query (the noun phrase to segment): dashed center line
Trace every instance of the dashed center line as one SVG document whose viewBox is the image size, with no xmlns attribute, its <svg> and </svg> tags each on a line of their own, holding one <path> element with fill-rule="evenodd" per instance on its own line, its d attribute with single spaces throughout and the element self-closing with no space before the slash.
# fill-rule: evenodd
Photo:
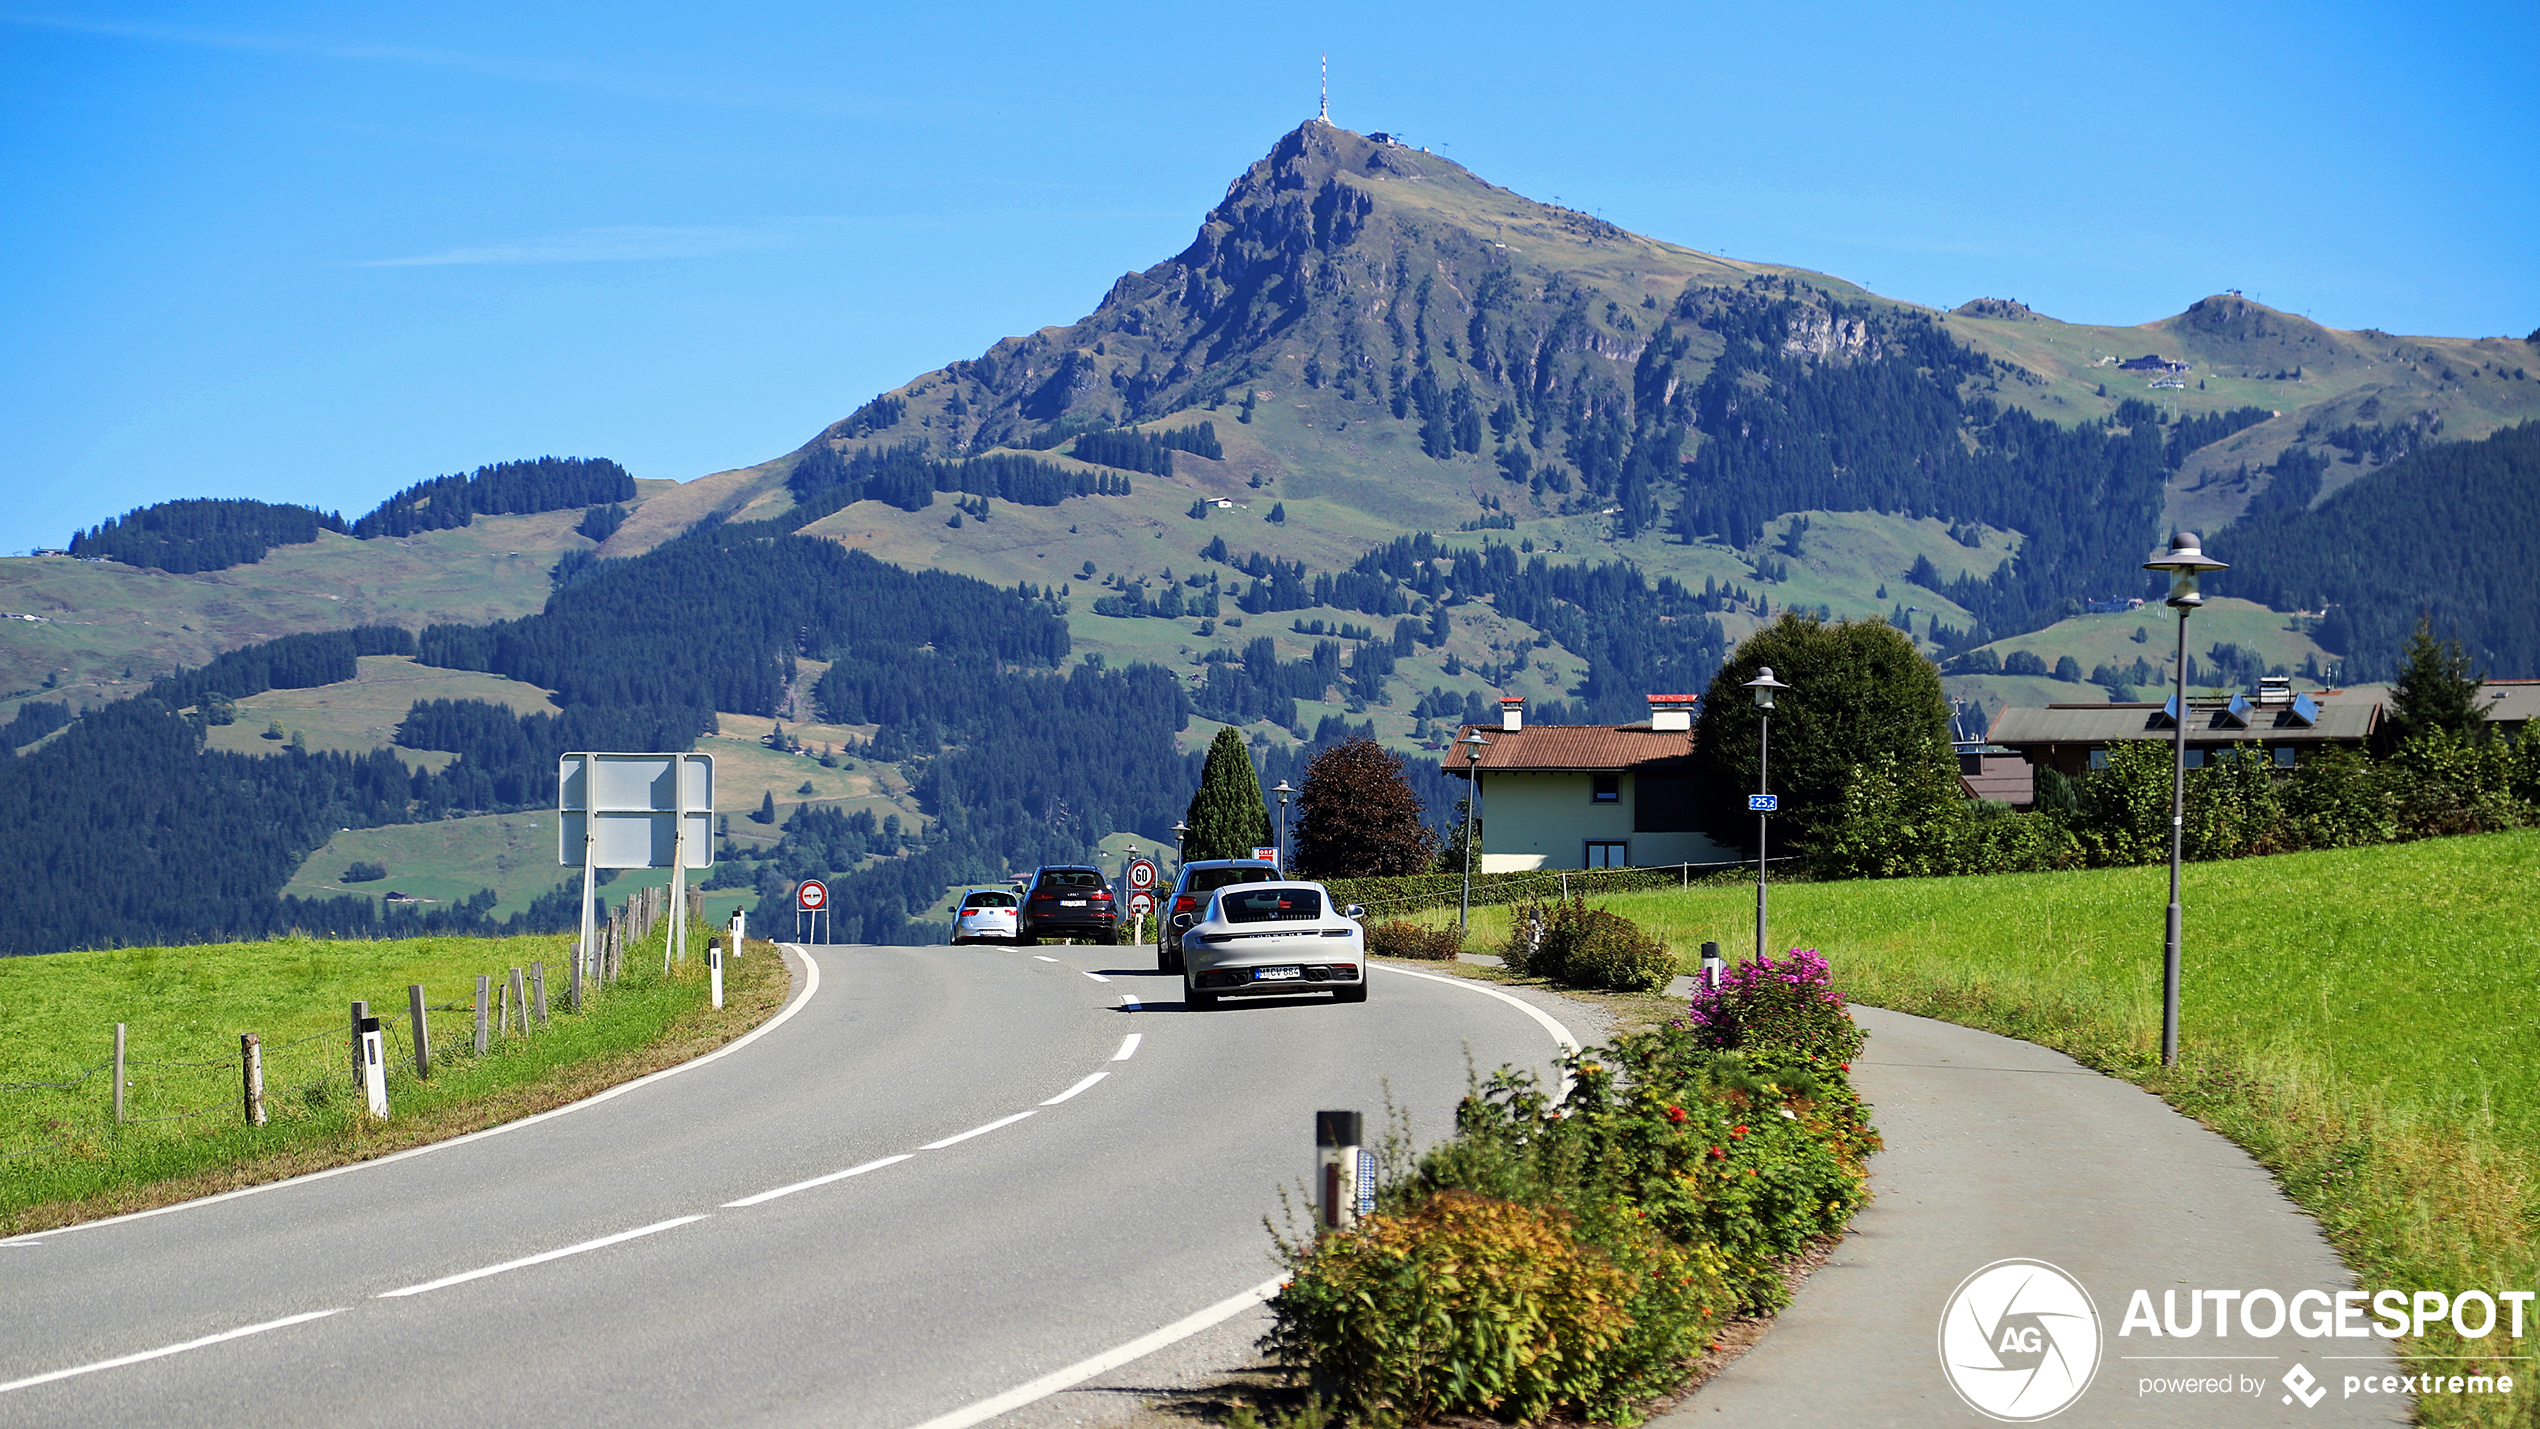
<svg viewBox="0 0 2540 1429">
<path fill-rule="evenodd" d="M 403 1288 L 381 1293 L 377 1298 L 394 1298 L 416 1295 L 599 1249 L 700 1221 L 707 1218 L 704 1214 L 679 1217 L 569 1246 Z"/>
<path fill-rule="evenodd" d="M 1124 1009 L 1133 1010 L 1138 1009 L 1141 1005 L 1140 1000 L 1133 994 L 1122 994 L 1121 1005 Z"/>
<path fill-rule="evenodd" d="M 1037 960 L 1049 963 L 1057 963 L 1059 959 L 1045 955 L 1033 955 Z"/>
<path fill-rule="evenodd" d="M 1107 983 L 1111 980 L 1107 977 L 1090 971 L 1079 970 L 1086 976 L 1098 982 Z"/>
<path fill-rule="evenodd" d="M 1133 1032 L 1126 1035 L 1121 1046 L 1111 1059 L 1116 1062 L 1129 1060 L 1137 1051 L 1142 1041 L 1142 1034 Z"/>
<path fill-rule="evenodd" d="M 304 1313 L 235 1329 L 182 1343 L 28 1377 L 0 1384 L 0 1394 L 96 1372 L 161 1358 L 315 1320 L 342 1313 L 339 1308 Z"/>
<path fill-rule="evenodd" d="M 745 1208 L 761 1204 L 801 1191 L 811 1189 L 912 1159 L 913 1153 L 904 1153 L 869 1162 L 853 1167 L 759 1193 L 725 1204 L 723 1208 Z"/>
<path fill-rule="evenodd" d="M 1108 1072 L 1096 1072 L 1085 1077 L 1064 1091 L 1042 1103 L 1041 1106 L 1053 1106 L 1065 1102 L 1091 1087 L 1106 1077 Z"/>
<path fill-rule="evenodd" d="M 920 1150 L 931 1150 L 942 1149 L 966 1140 L 1015 1123 L 1035 1115 L 1034 1111 L 1027 1110 L 985 1124 L 955 1135 L 922 1146 Z"/>
</svg>

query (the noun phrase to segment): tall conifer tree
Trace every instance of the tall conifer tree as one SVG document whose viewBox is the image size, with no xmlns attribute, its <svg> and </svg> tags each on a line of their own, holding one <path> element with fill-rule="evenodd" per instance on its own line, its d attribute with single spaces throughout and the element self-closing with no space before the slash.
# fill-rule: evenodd
<svg viewBox="0 0 2540 1429">
<path fill-rule="evenodd" d="M 1247 857 L 1253 848 L 1270 845 L 1270 822 L 1256 773 L 1240 734 L 1233 726 L 1222 728 L 1212 742 L 1200 785 L 1186 809 L 1184 855 L 1189 860 Z"/>
</svg>

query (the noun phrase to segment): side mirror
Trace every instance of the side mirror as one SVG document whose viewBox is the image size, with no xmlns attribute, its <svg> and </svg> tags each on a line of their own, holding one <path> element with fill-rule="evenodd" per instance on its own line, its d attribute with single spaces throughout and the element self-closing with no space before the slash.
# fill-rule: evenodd
<svg viewBox="0 0 2540 1429">
<path fill-rule="evenodd" d="M 1356 920 L 1364 917 L 1366 911 L 1362 904 L 1351 903 L 1343 908 L 1342 915 L 1346 918 Z"/>
</svg>

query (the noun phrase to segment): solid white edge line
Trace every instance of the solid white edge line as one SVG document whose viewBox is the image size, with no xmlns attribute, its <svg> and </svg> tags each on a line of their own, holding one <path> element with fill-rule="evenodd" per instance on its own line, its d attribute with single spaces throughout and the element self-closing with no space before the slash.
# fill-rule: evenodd
<svg viewBox="0 0 2540 1429">
<path fill-rule="evenodd" d="M 340 1308 L 298 1314 L 272 1321 L 246 1326 L 175 1345 L 126 1355 L 89 1364 L 50 1372 L 0 1384 L 0 1394 L 91 1373 L 165 1357 L 273 1330 L 300 1324 L 342 1313 Z"/>
<path fill-rule="evenodd" d="M 1139 1338 L 998 1395 L 917 1425 L 912 1429 L 964 1429 L 1067 1388 L 1206 1330 L 1273 1297 L 1285 1282 L 1283 1278 L 1270 1280 Z"/>
<path fill-rule="evenodd" d="M 706 1215 L 690 1215 L 664 1221 L 565 1247 L 453 1275 L 416 1285 L 379 1293 L 375 1298 L 397 1298 L 417 1295 L 610 1246 L 707 1219 Z"/>
<path fill-rule="evenodd" d="M 1453 986 L 1495 999 L 1516 1008 L 1549 1031 L 1561 1046 L 1573 1054 L 1581 1050 L 1580 1043 L 1566 1026 L 1538 1007 L 1501 991 L 1469 979 L 1414 971 L 1372 961 L 1369 966 L 1380 967 L 1389 972 Z"/>
<path fill-rule="evenodd" d="M 814 1188 L 912 1159 L 914 1153 L 902 1153 L 759 1193 L 723 1204 L 723 1208 L 744 1208 L 759 1205 L 797 1192 Z"/>
<path fill-rule="evenodd" d="M 1133 1032 L 1126 1035 L 1120 1048 L 1110 1060 L 1117 1062 L 1129 1060 L 1136 1052 L 1142 1041 L 1142 1034 Z"/>
<path fill-rule="evenodd" d="M 782 1025 L 809 1003 L 820 986 L 819 966 L 801 945 L 779 944 L 799 958 L 806 972 L 802 991 L 767 1022 L 718 1049 L 687 1061 L 602 1091 L 580 1101 L 500 1125 L 372 1159 L 156 1208 L 39 1232 L 46 1237 L 105 1227 L 207 1206 L 257 1194 L 300 1185 L 458 1147 L 531 1126 L 609 1101 L 616 1097 L 717 1060 L 738 1051 Z"/>
<path fill-rule="evenodd" d="M 1067 1101 L 1096 1084 L 1107 1076 L 1108 1072 L 1095 1072 L 1082 1079 L 1064 1091 L 1040 1104 L 1045 1107 L 1057 1105 Z"/>
<path fill-rule="evenodd" d="M 920 1150 L 935 1150 L 944 1148 L 1031 1117 L 1036 1112 L 1027 1110 L 985 1124 L 955 1135 L 921 1146 Z"/>
<path fill-rule="evenodd" d="M 1079 969 L 1084 975 L 1098 982 L 1108 983 L 1111 980 L 1103 975 Z"/>
</svg>

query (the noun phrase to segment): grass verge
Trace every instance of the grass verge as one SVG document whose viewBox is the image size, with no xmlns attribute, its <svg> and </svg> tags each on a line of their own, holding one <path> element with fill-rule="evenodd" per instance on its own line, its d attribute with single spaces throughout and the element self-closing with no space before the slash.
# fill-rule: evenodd
<svg viewBox="0 0 2540 1429">
<path fill-rule="evenodd" d="M 2521 832 L 2190 865 L 2186 871 L 2180 1065 L 2164 1069 L 2158 1058 L 2164 868 L 1784 885 L 1772 889 L 1772 945 L 1823 949 L 1847 998 L 2033 1040 L 2151 1090 L 2250 1151 L 2319 1223 L 2367 1289 L 2507 1290 L 2540 1286 L 2540 936 L 2530 912 L 2540 832 Z M 1754 944 L 1752 890 L 1698 888 L 1600 899 L 1686 954 L 1713 939 L 1734 958 Z M 2540 1386 L 2517 1372 L 2514 1396 L 2480 1401 L 2430 1394 L 2418 1404 L 2424 1422 L 2451 1426 L 2540 1423 Z M 2402 1355 L 2496 1354 L 2503 1329 L 2481 1344 L 2442 1330 L 2397 1342 Z M 1472 947 L 1506 937 L 1507 909 L 1474 909 Z"/>
<path fill-rule="evenodd" d="M 627 978 L 587 997 L 583 1014 L 566 1012 L 567 937 L 416 939 L 374 943 L 301 940 L 201 948 L 112 950 L 0 961 L 0 1011 L 18 1033 L 0 1072 L 0 1235 L 37 1232 L 348 1164 L 513 1121 L 695 1057 L 762 1023 L 785 1002 L 791 982 L 773 945 L 755 940 L 727 970 L 725 1007 L 712 1010 L 701 957 L 661 973 L 659 935 L 629 950 Z M 544 1027 L 491 1038 L 484 1056 L 474 1054 L 472 1008 L 431 1014 L 432 1076 L 415 1076 L 405 986 L 423 982 L 434 1005 L 468 1007 L 479 971 L 502 983 L 511 967 L 547 963 L 550 1018 Z M 369 1118 L 352 1081 L 347 1015 L 352 998 L 365 997 L 391 1037 L 387 1120 Z M 237 1030 L 255 1029 L 266 1045 L 268 1126 L 246 1126 L 241 1109 Z M 118 1017 L 129 1024 L 127 1124 L 113 1123 L 111 1078 L 95 1066 Z M 153 1006 L 171 1009 L 159 1022 L 136 1020 Z"/>
</svg>

